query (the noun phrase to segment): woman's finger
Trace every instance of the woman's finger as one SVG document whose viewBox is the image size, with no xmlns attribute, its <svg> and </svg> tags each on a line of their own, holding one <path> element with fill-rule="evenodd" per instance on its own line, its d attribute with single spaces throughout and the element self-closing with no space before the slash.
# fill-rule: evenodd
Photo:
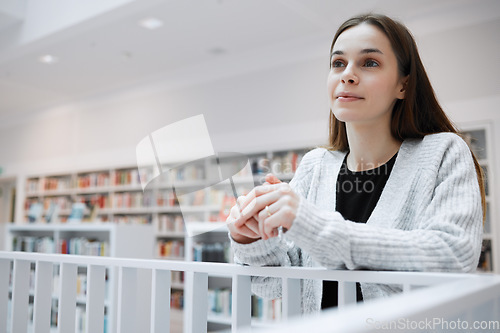
<svg viewBox="0 0 500 333">
<path fill-rule="evenodd" d="M 229 217 L 233 218 L 231 219 L 236 219 L 240 217 L 241 214 L 239 209 L 237 205 L 235 205 L 231 207 Z"/>
<path fill-rule="evenodd" d="M 247 205 L 242 211 L 242 219 L 247 219 L 251 216 L 257 215 L 265 206 L 271 204 L 279 199 L 281 195 L 281 193 L 277 191 L 272 191 L 253 199 L 252 202 Z"/>
<path fill-rule="evenodd" d="M 271 184 L 266 188 L 262 188 L 256 187 L 254 192 L 256 196 L 251 203 L 246 205 L 245 209 L 242 209 L 242 215 L 246 215 L 250 211 L 252 210 L 256 213 L 261 210 L 267 205 L 271 204 L 276 201 L 282 196 L 286 196 L 294 192 L 291 188 L 288 183 Z M 268 190 L 271 189 L 271 191 Z"/>
<path fill-rule="evenodd" d="M 249 238 L 255 239 L 260 237 L 260 235 L 256 233 L 252 230 L 246 225 L 241 226 L 243 227 L 237 228 L 236 233 L 237 233 L 246 237 Z"/>
<path fill-rule="evenodd" d="M 260 233 L 261 237 L 265 240 L 276 236 L 279 234 L 278 228 L 282 226 L 281 223 L 283 219 L 283 210 L 279 210 L 267 218 L 266 219 L 262 225 L 262 232 Z"/>
<path fill-rule="evenodd" d="M 269 206 L 259 213 L 259 220 L 261 221 L 259 231 L 260 235 L 264 240 L 275 236 L 277 227 L 282 227 L 286 229 L 290 228 L 296 216 L 299 201 L 298 198 L 292 195 L 285 194 L 280 197 L 278 201 Z"/>
<path fill-rule="evenodd" d="M 277 201 L 271 204 L 267 205 L 262 210 L 258 212 L 257 216 L 257 220 L 259 221 L 263 221 L 272 215 L 273 215 L 273 212 L 277 212 L 280 208 L 282 204 L 279 199 Z"/>
<path fill-rule="evenodd" d="M 270 184 L 276 184 L 281 183 L 281 180 L 277 178 L 274 174 L 270 173 L 265 176 L 265 181 Z"/>
<path fill-rule="evenodd" d="M 259 223 L 256 219 L 252 217 L 253 218 L 249 219 L 245 225 L 246 227 L 255 233 L 255 234 L 260 236 L 259 229 Z"/>
<path fill-rule="evenodd" d="M 263 195 L 267 193 L 271 192 L 275 190 L 278 184 L 266 184 L 268 185 L 263 185 L 257 186 L 253 189 L 245 196 L 240 205 L 240 209 L 243 211 L 244 209 L 248 207 L 248 205 L 252 203 L 255 198 Z"/>
<path fill-rule="evenodd" d="M 258 225 L 259 229 L 259 233 L 264 241 L 265 240 L 266 240 L 265 234 L 263 233 L 264 229 L 265 217 L 261 218 L 260 217 L 261 213 L 259 213 L 259 220 L 258 218 L 259 223 Z M 261 211 L 268 211 L 268 206 L 266 205 L 264 209 Z"/>
</svg>

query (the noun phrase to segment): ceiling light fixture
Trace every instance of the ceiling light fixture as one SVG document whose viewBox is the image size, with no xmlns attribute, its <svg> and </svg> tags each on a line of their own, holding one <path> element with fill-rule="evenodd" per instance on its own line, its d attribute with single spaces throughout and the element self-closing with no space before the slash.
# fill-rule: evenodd
<svg viewBox="0 0 500 333">
<path fill-rule="evenodd" d="M 149 17 L 139 21 L 139 25 L 147 29 L 152 30 L 159 28 L 162 26 L 163 26 L 163 21 L 160 20 L 160 19 L 152 17 Z"/>
<path fill-rule="evenodd" d="M 133 54 L 129 51 L 123 51 L 122 53 L 122 57 L 126 60 L 128 60 L 132 59 Z"/>
<path fill-rule="evenodd" d="M 210 49 L 209 48 L 208 53 L 209 53 L 216 56 L 225 54 L 227 51 L 227 50 L 221 47 L 215 47 Z"/>
<path fill-rule="evenodd" d="M 58 58 L 52 55 L 48 54 L 39 57 L 39 62 L 46 64 L 53 64 L 58 62 L 59 60 Z"/>
</svg>

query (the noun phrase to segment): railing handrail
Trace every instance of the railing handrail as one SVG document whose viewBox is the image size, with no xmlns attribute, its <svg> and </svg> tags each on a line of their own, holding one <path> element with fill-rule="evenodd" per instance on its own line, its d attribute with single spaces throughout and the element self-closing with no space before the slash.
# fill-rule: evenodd
<svg viewBox="0 0 500 333">
<path fill-rule="evenodd" d="M 250 325 L 251 277 L 255 276 L 281 278 L 282 317 L 284 321 L 292 320 L 292 326 L 285 325 L 283 329 L 273 328 L 273 333 L 282 333 L 304 332 L 308 326 L 292 319 L 301 313 L 301 294 L 300 279 L 311 279 L 339 281 L 339 308 L 335 311 L 327 311 L 308 319 L 308 325 L 314 325 L 314 332 L 363 332 L 372 330 L 358 318 L 371 316 L 379 320 L 394 320 L 401 317 L 417 320 L 432 315 L 455 315 L 472 308 L 475 317 L 484 312 L 485 306 L 493 304 L 493 310 L 489 309 L 489 313 L 500 313 L 500 276 L 488 274 L 422 272 L 371 271 L 328 270 L 324 268 L 288 267 L 257 267 L 223 263 L 189 262 L 161 260 L 37 253 L 0 251 L 0 294 L 6 295 L 10 263 L 13 263 L 12 308 L 12 332 L 24 331 L 26 326 L 30 263 L 35 263 L 34 316 L 33 325 L 47 328 L 51 300 L 50 289 L 54 265 L 59 265 L 60 282 L 58 295 L 61 309 L 58 315 L 58 328 L 60 333 L 74 326 L 75 294 L 77 267 L 86 267 L 88 286 L 86 297 L 86 312 L 87 332 L 103 331 L 103 320 L 105 277 L 105 270 L 116 271 L 118 283 L 116 315 L 117 330 L 121 332 L 136 332 L 134 326 L 142 323 L 136 319 L 137 290 L 147 286 L 140 283 L 139 270 L 148 270 L 151 274 L 151 305 L 150 318 L 151 332 L 162 332 L 169 326 L 171 271 L 182 271 L 186 272 L 185 307 L 184 316 L 185 332 L 196 333 L 206 331 L 207 319 L 208 275 L 225 276 L 232 279 L 232 303 L 231 326 L 233 332 L 240 332 Z M 390 284 L 402 285 L 404 294 L 366 302 L 361 305 L 355 304 L 355 282 Z M 0 300 L 0 328 L 7 323 L 7 300 Z M 416 286 L 431 286 L 426 288 L 408 293 Z"/>
<path fill-rule="evenodd" d="M 475 331 L 472 326 L 474 322 L 490 325 L 488 330 L 483 328 L 483 332 L 500 332 L 500 278 L 497 274 L 473 274 L 473 279 L 463 279 L 414 291 L 410 293 L 394 295 L 389 298 L 381 298 L 369 301 L 357 306 L 349 306 L 342 309 L 334 309 L 326 310 L 310 318 L 292 318 L 287 322 L 273 328 L 271 333 L 300 333 L 304 332 L 325 333 L 373 332 L 377 330 L 386 331 L 420 331 L 424 332 L 455 331 Z M 390 325 L 395 324 L 391 330 L 386 328 Z M 244 328 L 243 333 L 252 332 Z"/>
<path fill-rule="evenodd" d="M 391 271 L 343 270 L 335 270 L 323 268 L 270 266 L 262 267 L 223 263 L 192 262 L 158 259 L 142 259 L 76 255 L 16 252 L 0 251 L 0 258 L 33 261 L 46 261 L 82 265 L 91 265 L 151 269 L 176 270 L 180 271 L 204 273 L 231 277 L 237 275 L 284 278 L 303 279 L 317 279 L 349 282 L 378 283 L 390 284 L 397 283 L 407 283 L 413 285 L 430 285 L 459 279 L 474 278 L 475 274 L 463 273 L 423 272 Z"/>
</svg>

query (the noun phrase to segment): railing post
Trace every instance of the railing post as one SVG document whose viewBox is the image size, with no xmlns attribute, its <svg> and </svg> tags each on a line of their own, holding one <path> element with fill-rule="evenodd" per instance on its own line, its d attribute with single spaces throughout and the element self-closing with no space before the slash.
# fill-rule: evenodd
<svg viewBox="0 0 500 333">
<path fill-rule="evenodd" d="M 9 298 L 8 293 L 9 295 L 9 287 L 10 269 L 10 265 L 11 261 L 6 259 L 0 259 L 0 329 L 7 329 L 7 315 Z"/>
<path fill-rule="evenodd" d="M 500 314 L 500 294 L 497 294 L 494 299 L 493 312 L 494 313 L 498 314 L 499 312 Z"/>
<path fill-rule="evenodd" d="M 187 282 L 184 296 L 185 298 L 184 308 L 185 314 L 185 332 L 190 333 L 200 333 L 207 332 L 208 295 L 208 273 L 192 272 L 186 272 L 186 282 Z"/>
<path fill-rule="evenodd" d="M 346 305 L 356 303 L 356 283 L 354 282 L 339 281 L 338 284 L 338 305 L 340 309 Z"/>
<path fill-rule="evenodd" d="M 130 333 L 137 332 L 137 328 L 135 326 L 135 321 L 137 317 L 136 313 L 137 309 L 137 293 L 138 289 L 137 280 L 137 269 L 133 268 L 121 267 L 119 268 L 118 289 L 118 300 L 117 323 L 117 331 L 121 333 Z"/>
<path fill-rule="evenodd" d="M 13 286 L 12 297 L 12 313 L 11 332 L 27 332 L 28 316 L 29 290 L 30 288 L 30 262 L 26 260 L 14 260 Z"/>
<path fill-rule="evenodd" d="M 288 320 L 290 318 L 301 314 L 301 292 L 300 279 L 290 278 L 282 278 L 282 316 L 284 320 Z"/>
<path fill-rule="evenodd" d="M 407 293 L 413 290 L 414 288 L 414 286 L 408 283 L 404 283 L 406 284 L 403 284 L 403 293 Z"/>
<path fill-rule="evenodd" d="M 151 333 L 170 333 L 170 309 L 171 287 L 171 270 L 164 270 L 154 269 L 152 273 L 151 315 Z"/>
<path fill-rule="evenodd" d="M 86 316 L 86 332 L 91 333 L 104 332 L 104 309 L 105 287 L 105 266 L 89 265 L 87 273 L 87 293 Z"/>
<path fill-rule="evenodd" d="M 74 331 L 75 327 L 76 296 L 77 290 L 77 264 L 62 263 L 60 266 L 59 288 L 58 317 L 58 332 L 61 333 L 70 332 Z"/>
<path fill-rule="evenodd" d="M 47 262 L 39 261 L 36 263 L 35 274 L 34 308 L 33 319 L 34 333 L 50 333 L 50 317 L 52 298 L 53 262 Z"/>
<path fill-rule="evenodd" d="M 251 277 L 246 275 L 237 275 L 232 277 L 232 327 L 232 332 L 236 332 L 238 330 L 244 327 L 249 327 L 251 324 Z"/>
</svg>

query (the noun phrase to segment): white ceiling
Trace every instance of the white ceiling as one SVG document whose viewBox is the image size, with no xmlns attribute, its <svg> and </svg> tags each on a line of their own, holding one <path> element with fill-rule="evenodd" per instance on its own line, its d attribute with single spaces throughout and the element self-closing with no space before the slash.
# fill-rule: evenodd
<svg viewBox="0 0 500 333">
<path fill-rule="evenodd" d="M 328 0 L 91 0 L 111 3 L 116 8 L 107 7 L 82 19 L 68 20 L 72 13 L 48 9 L 43 15 L 53 15 L 54 20 L 35 22 L 38 14 L 29 8 L 38 0 L 24 0 L 24 7 L 13 14 L 7 11 L 0 13 L 0 123 L 38 111 L 74 101 L 119 92 L 135 87 L 161 83 L 173 86 L 193 83 L 307 58 L 327 55 L 330 40 L 338 25 L 351 15 L 369 11 L 381 12 L 401 19 L 418 36 L 500 18 L 500 0 L 426 0 L 412 1 L 390 0 L 352 0 L 348 1 Z M 160 29 L 149 31 L 139 26 L 138 21 L 151 16 L 161 19 L 165 22 Z M 59 62 L 49 65 L 39 63 L 38 58 L 46 53 L 59 57 Z M 22 34 L 28 25 L 33 32 L 30 39 Z M 56 23 L 64 17 L 67 21 L 58 28 Z M 47 33 L 38 36 L 36 32 L 44 28 Z M 67 0 L 49 0 L 53 3 Z M 75 12 L 84 10 L 75 7 Z"/>
</svg>

